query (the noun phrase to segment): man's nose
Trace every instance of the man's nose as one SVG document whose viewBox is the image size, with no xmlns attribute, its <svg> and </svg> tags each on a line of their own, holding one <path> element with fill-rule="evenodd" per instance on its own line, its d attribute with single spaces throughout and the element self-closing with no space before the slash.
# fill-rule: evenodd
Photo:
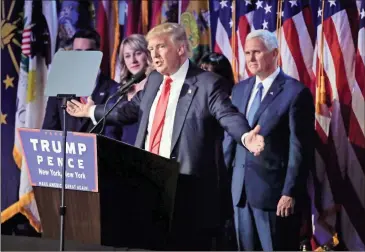
<svg viewBox="0 0 365 252">
<path fill-rule="evenodd" d="M 251 62 L 257 61 L 256 60 L 254 54 L 250 54 L 249 58 Z"/>
<path fill-rule="evenodd" d="M 153 50 L 151 53 L 151 57 L 154 58 L 160 57 L 159 56 L 159 52 L 157 50 Z"/>
</svg>

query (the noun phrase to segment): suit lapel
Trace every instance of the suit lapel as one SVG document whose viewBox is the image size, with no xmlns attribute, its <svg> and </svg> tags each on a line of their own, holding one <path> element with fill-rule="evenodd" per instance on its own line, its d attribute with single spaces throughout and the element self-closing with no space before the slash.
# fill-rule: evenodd
<svg viewBox="0 0 365 252">
<path fill-rule="evenodd" d="M 248 104 L 251 94 L 253 88 L 255 83 L 255 78 L 251 78 L 246 89 L 245 90 L 244 95 L 243 93 L 243 98 L 241 100 L 241 104 L 239 108 L 240 108 L 242 114 L 246 115 L 246 112 Z"/>
<path fill-rule="evenodd" d="M 285 82 L 285 76 L 283 72 L 281 70 L 279 74 L 272 84 L 264 98 L 259 107 L 254 117 L 252 126 L 253 125 L 255 125 L 263 112 L 277 96 L 282 90 L 282 86 Z"/>
<path fill-rule="evenodd" d="M 194 96 L 197 89 L 197 87 L 193 84 L 195 84 L 197 80 L 194 74 L 193 73 L 192 68 L 193 67 L 189 66 L 189 69 L 183 85 L 182 88 L 178 102 L 175 115 L 174 122 L 172 137 L 171 144 L 171 153 L 174 148 L 180 135 L 181 131 L 187 115 L 190 106 Z"/>
<path fill-rule="evenodd" d="M 163 80 L 163 76 L 160 74 L 153 74 L 155 75 L 151 75 L 151 77 L 146 84 L 146 89 L 143 98 L 147 100 L 146 103 L 141 119 L 139 128 L 135 144 L 136 147 L 143 148 L 145 140 L 148 125 L 150 112 L 152 105 Z"/>
</svg>

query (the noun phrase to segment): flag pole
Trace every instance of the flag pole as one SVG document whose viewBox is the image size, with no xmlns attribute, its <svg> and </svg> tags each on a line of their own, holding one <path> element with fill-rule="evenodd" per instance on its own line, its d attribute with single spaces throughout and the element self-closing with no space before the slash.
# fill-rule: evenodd
<svg viewBox="0 0 365 252">
<path fill-rule="evenodd" d="M 281 15 L 282 11 L 282 5 L 283 1 L 282 0 L 278 0 L 278 8 L 277 19 L 276 30 L 278 41 L 278 64 L 280 67 L 281 63 L 281 59 L 280 55 L 281 49 L 281 35 L 282 17 Z"/>
</svg>

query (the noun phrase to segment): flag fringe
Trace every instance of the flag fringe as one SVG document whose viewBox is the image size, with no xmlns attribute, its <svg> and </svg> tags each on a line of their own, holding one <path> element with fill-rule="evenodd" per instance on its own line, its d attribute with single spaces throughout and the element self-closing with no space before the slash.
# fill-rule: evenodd
<svg viewBox="0 0 365 252">
<path fill-rule="evenodd" d="M 41 231 L 41 226 L 40 222 L 36 219 L 29 209 L 25 207 L 30 204 L 35 199 L 33 191 L 32 191 L 25 194 L 16 202 L 1 212 L 1 223 L 3 223 L 10 219 L 14 216 L 19 213 L 22 213 L 29 221 L 32 226 L 36 231 L 40 233 Z"/>
</svg>

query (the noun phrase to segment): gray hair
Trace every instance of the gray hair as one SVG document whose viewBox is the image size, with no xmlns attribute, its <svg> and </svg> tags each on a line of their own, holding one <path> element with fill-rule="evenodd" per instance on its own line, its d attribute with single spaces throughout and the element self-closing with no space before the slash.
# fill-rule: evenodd
<svg viewBox="0 0 365 252">
<path fill-rule="evenodd" d="M 271 32 L 267 30 L 261 29 L 257 30 L 255 30 L 251 32 L 247 35 L 246 40 L 247 41 L 251 39 L 256 38 L 260 39 L 264 44 L 266 48 L 270 51 L 271 51 L 274 49 L 278 48 L 278 42 L 276 36 Z"/>
</svg>

